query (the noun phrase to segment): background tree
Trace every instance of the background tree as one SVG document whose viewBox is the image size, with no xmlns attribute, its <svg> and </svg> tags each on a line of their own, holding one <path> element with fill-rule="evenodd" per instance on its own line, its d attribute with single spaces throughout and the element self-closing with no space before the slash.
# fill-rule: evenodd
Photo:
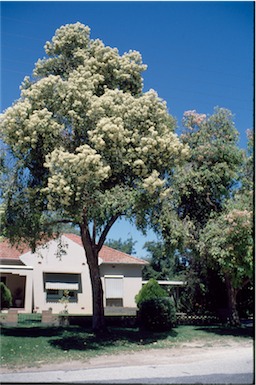
<svg viewBox="0 0 256 385">
<path fill-rule="evenodd" d="M 183 123 L 185 128 L 181 135 L 182 142 L 190 147 L 190 155 L 184 164 L 176 166 L 170 174 L 170 188 L 165 200 L 159 206 L 156 225 L 164 240 L 172 249 L 175 256 L 175 249 L 187 260 L 187 274 L 186 279 L 189 283 L 183 293 L 186 297 L 184 303 L 189 311 L 201 311 L 218 307 L 215 300 L 211 294 L 211 285 L 222 287 L 222 283 L 216 272 L 216 266 L 208 265 L 206 259 L 202 258 L 198 250 L 198 244 L 201 230 L 205 228 L 212 214 L 221 214 L 225 207 L 227 200 L 232 197 L 235 190 L 239 185 L 243 152 L 237 147 L 238 133 L 234 124 L 231 112 L 222 108 L 216 108 L 213 115 L 207 117 L 205 114 L 200 114 L 193 110 L 184 113 Z"/>
<path fill-rule="evenodd" d="M 185 262 L 177 251 L 176 254 L 168 245 L 168 243 L 161 241 L 149 241 L 145 243 L 144 247 L 147 251 L 147 255 L 146 259 L 148 260 L 149 264 L 143 268 L 143 279 L 148 281 L 151 277 L 157 280 L 169 280 L 178 278 L 181 279 L 183 273 L 185 268 Z"/>
<path fill-rule="evenodd" d="M 1 126 L 2 138 L 16 162 L 16 168 L 4 196 L 5 200 L 6 235 L 15 243 L 24 238 L 34 249 L 42 234 L 50 237 L 57 224 L 70 223 L 79 226 L 81 237 L 89 267 L 93 297 L 93 328 L 96 332 L 104 327 L 103 293 L 98 264 L 98 254 L 111 227 L 119 217 L 123 215 L 135 220 L 138 228 L 146 227 L 148 216 L 155 202 L 160 200 L 166 185 L 166 170 L 170 170 L 188 155 L 188 146 L 181 144 L 175 132 L 175 122 L 168 112 L 165 102 L 158 97 L 155 91 L 142 92 L 143 84 L 141 74 L 146 68 L 138 52 L 132 51 L 120 55 L 117 49 L 105 46 L 101 40 L 90 40 L 90 29 L 80 23 L 62 26 L 45 46 L 47 57 L 37 62 L 31 79 L 25 78 L 21 88 L 21 97 L 1 116 Z"/>
<path fill-rule="evenodd" d="M 205 226 L 212 212 L 221 212 L 226 201 L 230 196 L 238 180 L 238 173 L 240 169 L 242 161 L 242 151 L 237 147 L 238 136 L 238 132 L 235 127 L 232 114 L 229 110 L 222 108 L 216 108 L 213 114 L 207 118 L 205 114 L 199 114 L 195 111 L 187 111 L 184 113 L 183 122 L 185 129 L 182 133 L 181 138 L 182 142 L 188 144 L 191 150 L 190 157 L 184 166 L 178 167 L 174 177 L 175 192 L 178 209 L 178 214 L 181 219 L 188 218 L 192 221 L 195 229 L 194 235 L 197 238 L 199 230 Z"/>
<path fill-rule="evenodd" d="M 230 322 L 235 325 L 239 325 L 239 320 L 238 295 L 246 288 L 247 296 L 253 294 L 253 249 L 254 245 L 253 230 L 253 206 L 254 202 L 253 179 L 253 136 L 251 130 L 248 130 L 248 143 L 247 150 L 243 155 L 243 161 L 239 171 L 239 184 L 232 195 L 226 202 L 223 212 L 217 216 L 214 214 L 200 234 L 199 250 L 202 258 L 207 260 L 207 264 L 214 266 L 225 283 L 228 300 L 228 310 Z"/>
<path fill-rule="evenodd" d="M 227 203 L 226 208 L 221 215 L 213 216 L 202 231 L 200 235 L 199 249 L 202 258 L 206 258 L 208 265 L 212 264 L 217 266 L 219 273 L 225 282 L 228 299 L 229 318 L 232 325 L 238 325 L 240 324 L 237 306 L 237 293 L 244 288 L 249 282 L 253 280 L 253 247 L 254 243 L 253 236 L 253 213 L 251 203 L 244 194 L 236 197 Z"/>
<path fill-rule="evenodd" d="M 125 241 L 121 241 L 123 240 L 120 238 L 118 240 L 110 239 L 104 243 L 106 245 L 112 248 L 123 252 L 130 255 L 134 255 L 136 254 L 135 245 L 137 241 L 133 241 L 133 239 L 134 238 L 130 237 Z"/>
</svg>

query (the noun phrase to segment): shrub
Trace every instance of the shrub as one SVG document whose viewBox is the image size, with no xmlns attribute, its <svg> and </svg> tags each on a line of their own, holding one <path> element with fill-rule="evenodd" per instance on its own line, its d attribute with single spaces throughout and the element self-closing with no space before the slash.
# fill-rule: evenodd
<svg viewBox="0 0 256 385">
<path fill-rule="evenodd" d="M 170 298 L 164 297 L 162 298 L 158 298 L 145 300 L 140 304 L 139 317 L 139 323 L 141 327 L 151 331 L 166 331 L 171 330 L 171 328 L 175 326 L 176 322 L 176 311 L 175 306 L 173 302 Z"/>
<path fill-rule="evenodd" d="M 1 297 L 0 300 L 0 308 L 1 310 L 5 308 L 9 308 L 12 304 L 12 296 L 10 291 L 6 285 L 2 282 L 0 282 Z"/>
<path fill-rule="evenodd" d="M 138 308 L 140 308 L 142 302 L 146 300 L 160 298 L 166 297 L 166 295 L 167 295 L 165 290 L 161 288 L 157 281 L 155 279 L 151 278 L 146 285 L 143 286 L 139 292 L 135 297 L 136 305 L 137 303 Z"/>
</svg>

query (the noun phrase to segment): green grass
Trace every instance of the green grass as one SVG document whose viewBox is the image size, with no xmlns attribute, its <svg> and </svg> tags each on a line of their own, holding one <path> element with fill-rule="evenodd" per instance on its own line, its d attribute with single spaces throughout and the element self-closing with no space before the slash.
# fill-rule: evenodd
<svg viewBox="0 0 256 385">
<path fill-rule="evenodd" d="M 239 339 L 252 338 L 252 329 L 241 328 L 235 329 L 214 326 L 210 327 L 180 326 L 166 333 L 150 333 L 142 332 L 135 328 L 110 328 L 108 333 L 100 336 L 96 336 L 87 329 L 84 329 L 78 326 L 70 326 L 66 328 L 55 327 L 31 326 L 24 325 L 16 327 L 3 327 L 1 333 L 1 361 L 3 367 L 12 367 L 39 366 L 43 364 L 77 360 L 85 361 L 94 356 L 104 354 L 117 354 L 123 351 L 127 352 L 145 349 L 150 349 L 171 348 L 183 343 L 194 341 L 199 341 L 206 346 L 211 346 L 212 343 L 220 342 L 224 345 L 233 339 Z"/>
</svg>

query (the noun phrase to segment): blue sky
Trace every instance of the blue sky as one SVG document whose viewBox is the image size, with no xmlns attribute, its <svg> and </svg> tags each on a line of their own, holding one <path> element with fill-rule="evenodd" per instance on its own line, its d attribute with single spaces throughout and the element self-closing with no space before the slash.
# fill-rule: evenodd
<svg viewBox="0 0 256 385">
<path fill-rule="evenodd" d="M 145 92 L 152 87 L 167 103 L 170 114 L 177 118 L 179 128 L 184 111 L 194 109 L 201 113 L 212 114 L 215 106 L 229 108 L 235 116 L 235 124 L 240 133 L 240 146 L 244 148 L 246 144 L 246 130 L 254 126 L 254 100 L 254 2 L 247 1 L 239 2 L 210 2 L 174 2 L 170 1 L 158 2 L 145 1 L 117 2 L 80 1 L 64 2 L 60 1 L 54 2 L 20 2 L 3 1 L 1 5 L 1 111 L 10 106 L 19 96 L 19 87 L 24 77 L 31 74 L 36 60 L 44 56 L 44 43 L 51 39 L 57 28 L 64 24 L 80 21 L 91 28 L 91 38 L 100 38 L 107 45 L 118 48 L 120 54 L 132 49 L 140 51 L 144 62 L 149 67 L 143 75 Z M 146 239 L 153 239 L 154 235 L 150 232 L 147 238 L 142 237 L 131 225 L 122 221 L 114 226 L 108 237 L 126 239 L 131 235 L 136 242 L 137 256 L 146 255 L 142 248 Z"/>
</svg>

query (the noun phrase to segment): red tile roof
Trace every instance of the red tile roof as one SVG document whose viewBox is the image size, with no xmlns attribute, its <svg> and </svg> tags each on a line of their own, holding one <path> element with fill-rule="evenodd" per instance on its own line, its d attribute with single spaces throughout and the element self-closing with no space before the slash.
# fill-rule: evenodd
<svg viewBox="0 0 256 385">
<path fill-rule="evenodd" d="M 27 245 L 23 244 L 18 247 L 16 246 L 12 246 L 7 239 L 2 241 L 0 241 L 0 259 L 20 260 L 19 259 L 19 257 L 23 254 L 29 251 L 30 251 L 30 249 Z"/>
<path fill-rule="evenodd" d="M 148 263 L 143 260 L 114 249 L 104 245 L 100 251 L 99 256 L 103 261 L 103 263 L 127 264 L 132 264 L 145 265 Z M 19 247 L 11 246 L 8 240 L 4 240 L 1 242 L 0 240 L 0 259 L 4 260 L 8 259 L 13 260 L 19 260 L 19 256 L 31 250 L 28 246 L 23 244 Z M 83 247 L 81 237 L 77 235 L 69 233 L 71 234 L 62 234 L 66 237 L 77 244 Z"/>
<path fill-rule="evenodd" d="M 148 263 L 147 262 L 141 259 L 132 256 L 120 251 L 114 249 L 107 246 L 103 246 L 99 254 L 100 258 L 102 258 L 103 262 L 105 263 L 109 263 L 136 264 L 145 265 Z"/>
</svg>

